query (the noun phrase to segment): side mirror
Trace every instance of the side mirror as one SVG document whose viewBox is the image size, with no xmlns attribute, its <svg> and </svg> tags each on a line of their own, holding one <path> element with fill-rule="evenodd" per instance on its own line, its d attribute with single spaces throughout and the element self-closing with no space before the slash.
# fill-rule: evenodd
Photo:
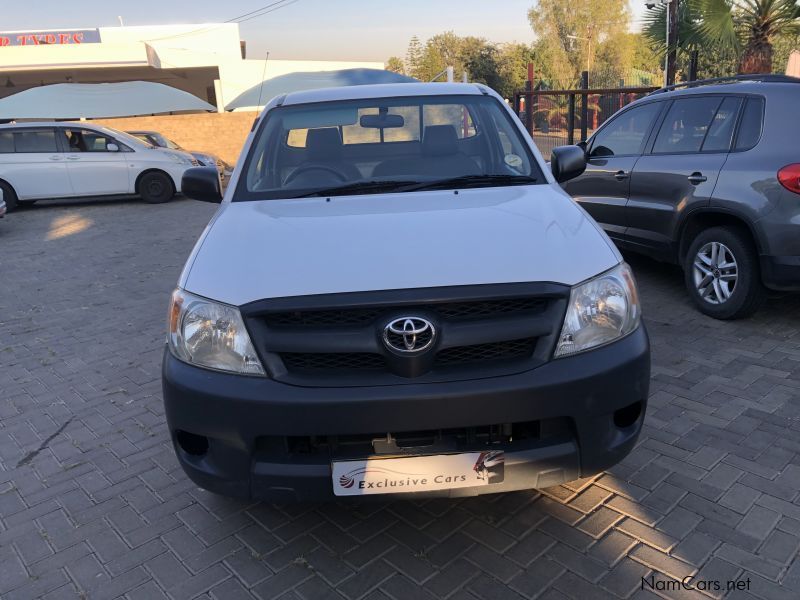
<svg viewBox="0 0 800 600">
<path fill-rule="evenodd" d="M 578 146 L 573 145 L 571 146 L 563 146 L 557 147 L 552 150 L 550 164 L 553 175 L 558 183 L 562 183 L 583 174 L 587 164 L 585 150 Z"/>
<path fill-rule="evenodd" d="M 218 171 L 215 167 L 194 167 L 186 170 L 182 176 L 181 189 L 182 193 L 189 198 L 201 201 L 215 203 L 220 203 L 222 199 L 222 194 Z"/>
<path fill-rule="evenodd" d="M 106 146 L 106 150 L 110 152 L 118 152 L 120 149 L 118 145 L 114 143 L 108 143 Z"/>
</svg>

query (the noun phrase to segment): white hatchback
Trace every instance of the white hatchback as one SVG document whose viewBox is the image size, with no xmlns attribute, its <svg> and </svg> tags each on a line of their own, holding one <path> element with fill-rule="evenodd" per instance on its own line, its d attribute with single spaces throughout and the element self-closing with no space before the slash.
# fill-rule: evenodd
<svg viewBox="0 0 800 600">
<path fill-rule="evenodd" d="M 181 179 L 185 170 L 198 163 L 186 152 L 160 150 L 128 134 L 105 127 L 80 123 L 58 122 L 39 122 L 0 125 L 0 189 L 10 212 L 17 204 L 41 199 L 139 194 L 148 203 L 161 203 L 170 200 L 181 188 Z"/>
</svg>

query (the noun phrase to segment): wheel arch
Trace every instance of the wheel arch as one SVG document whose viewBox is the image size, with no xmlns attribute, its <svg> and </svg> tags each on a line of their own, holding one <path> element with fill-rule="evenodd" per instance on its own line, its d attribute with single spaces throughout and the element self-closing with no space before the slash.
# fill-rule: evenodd
<svg viewBox="0 0 800 600">
<path fill-rule="evenodd" d="M 148 168 L 139 173 L 136 178 L 134 187 L 134 191 L 136 194 L 140 194 L 140 184 L 143 177 L 148 174 L 153 173 L 158 173 L 164 175 L 170 182 L 173 188 L 173 193 L 176 193 L 178 189 L 173 178 L 170 173 L 163 169 L 152 167 L 154 168 Z"/>
<path fill-rule="evenodd" d="M 713 208 L 704 208 L 693 211 L 685 216 L 679 225 L 677 251 L 677 258 L 678 264 L 682 265 L 693 239 L 702 231 L 711 227 L 724 226 L 733 227 L 745 232 L 755 248 L 757 253 L 761 255 L 762 247 L 761 241 L 753 226 L 752 221 L 742 214 L 733 211 Z"/>
<path fill-rule="evenodd" d="M 16 198 L 19 199 L 19 195 L 16 189 L 12 183 L 5 178 L 4 177 L 0 177 L 0 183 L 2 183 L 10 187 Z"/>
</svg>

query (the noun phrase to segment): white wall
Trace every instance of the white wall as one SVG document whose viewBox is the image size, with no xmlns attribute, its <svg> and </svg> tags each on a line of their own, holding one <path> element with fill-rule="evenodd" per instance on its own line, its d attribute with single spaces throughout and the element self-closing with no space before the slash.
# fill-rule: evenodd
<svg viewBox="0 0 800 600">
<path fill-rule="evenodd" d="M 101 42 L 76 45 L 18 46 L 0 48 L 0 65 L 3 71 L 21 70 L 26 71 L 79 68 L 107 68 L 113 66 L 151 66 L 162 69 L 201 67 L 218 67 L 222 97 L 217 103 L 229 103 L 242 93 L 258 85 L 263 80 L 294 72 L 330 71 L 353 68 L 366 68 L 383 69 L 383 63 L 366 61 L 312 61 L 270 60 L 266 61 L 256 59 L 242 60 L 238 24 L 234 23 L 195 24 L 119 27 L 100 27 Z"/>
<path fill-rule="evenodd" d="M 112 43 L 146 44 L 156 51 L 160 64 L 153 65 L 163 68 L 174 68 L 208 66 L 215 66 L 225 61 L 241 61 L 240 42 L 238 24 L 233 23 L 217 24 L 204 24 L 121 27 L 100 28 L 100 33 L 103 44 Z"/>
</svg>

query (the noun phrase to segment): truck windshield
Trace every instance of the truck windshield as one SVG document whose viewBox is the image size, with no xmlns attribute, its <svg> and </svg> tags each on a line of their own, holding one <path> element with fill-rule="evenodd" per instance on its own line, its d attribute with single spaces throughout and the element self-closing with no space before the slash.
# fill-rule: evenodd
<svg viewBox="0 0 800 600">
<path fill-rule="evenodd" d="M 234 201 L 413 191 L 417 190 L 545 183 L 544 178 L 527 144 L 509 112 L 494 97 L 479 95 L 427 96 L 337 101 L 285 106 L 271 110 L 260 126 L 246 161 Z"/>
</svg>

